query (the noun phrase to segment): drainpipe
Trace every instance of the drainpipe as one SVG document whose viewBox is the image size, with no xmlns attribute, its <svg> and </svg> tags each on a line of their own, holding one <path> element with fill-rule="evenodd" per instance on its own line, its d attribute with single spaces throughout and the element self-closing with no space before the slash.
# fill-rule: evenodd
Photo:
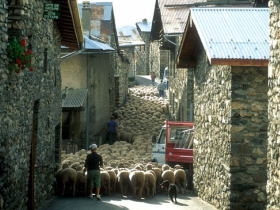
<svg viewBox="0 0 280 210">
<path fill-rule="evenodd" d="M 86 116 L 86 150 L 90 149 L 89 148 L 89 91 L 91 90 L 88 90 L 87 95 Z M 89 88 L 89 77 L 88 62 L 88 55 L 86 56 L 87 60 L 87 64 L 86 62 L 87 68 L 86 66 L 87 70 L 87 88 Z"/>
</svg>

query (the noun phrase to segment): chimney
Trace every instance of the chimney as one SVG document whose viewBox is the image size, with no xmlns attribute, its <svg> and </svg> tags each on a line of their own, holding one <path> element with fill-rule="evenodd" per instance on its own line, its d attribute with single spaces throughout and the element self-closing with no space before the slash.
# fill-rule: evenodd
<svg viewBox="0 0 280 210">
<path fill-rule="evenodd" d="M 82 25 L 84 33 L 85 34 L 88 36 L 90 35 L 91 25 L 90 27 L 91 13 L 91 5 L 90 1 L 83 1 L 82 12 Z"/>
<path fill-rule="evenodd" d="M 143 19 L 142 22 L 142 23 L 147 24 L 147 19 Z"/>
</svg>

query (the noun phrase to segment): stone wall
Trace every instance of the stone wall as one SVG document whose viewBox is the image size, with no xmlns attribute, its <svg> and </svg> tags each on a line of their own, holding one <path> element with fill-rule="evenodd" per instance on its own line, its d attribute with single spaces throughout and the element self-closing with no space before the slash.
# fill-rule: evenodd
<svg viewBox="0 0 280 210">
<path fill-rule="evenodd" d="M 156 42 L 151 42 L 150 47 L 150 56 L 149 58 L 150 62 L 149 66 L 150 64 L 150 73 L 152 72 L 156 72 L 155 73 L 158 79 L 159 77 L 160 79 L 160 51 L 159 46 L 160 48 L 160 43 L 155 41 Z"/>
<path fill-rule="evenodd" d="M 280 72 L 279 67 L 279 42 L 280 36 L 279 32 L 280 28 L 280 18 L 279 20 L 280 2 L 277 0 L 269 0 L 270 16 L 270 20 L 269 24 L 270 30 L 270 58 L 268 70 L 268 85 L 269 89 L 268 94 L 269 99 L 268 102 L 268 117 L 269 121 L 268 132 L 268 171 L 267 194 L 268 202 L 267 209 L 272 210 L 279 209 L 280 202 L 279 189 L 280 178 L 279 173 L 280 168 L 279 161 L 279 153 L 280 155 L 279 146 L 280 133 L 279 120 L 279 102 L 280 104 L 279 95 L 280 92 L 279 85 Z"/>
<path fill-rule="evenodd" d="M 170 120 L 177 121 L 193 121 L 193 70 L 191 69 L 177 69 L 176 67 L 174 76 L 169 76 L 169 102 L 170 106 L 169 109 L 170 116 Z"/>
<path fill-rule="evenodd" d="M 146 51 L 144 46 L 137 46 L 135 47 L 136 63 L 136 75 L 147 75 L 147 62 L 146 57 L 147 51 Z"/>
<path fill-rule="evenodd" d="M 194 116 L 196 129 L 194 136 L 194 186 L 200 197 L 220 209 L 237 209 L 241 210 L 250 209 L 264 209 L 266 204 L 266 174 L 267 112 L 266 110 L 267 106 L 267 68 L 247 67 L 211 66 L 207 61 L 205 52 L 201 51 L 194 73 L 194 97 L 195 107 Z"/>
<path fill-rule="evenodd" d="M 29 208 L 32 202 L 31 196 L 34 192 L 35 207 L 39 205 L 53 194 L 53 185 L 55 166 L 56 157 L 61 155 L 55 150 L 61 143 L 61 131 L 60 127 L 61 105 L 61 96 L 60 57 L 60 33 L 52 20 L 45 20 L 42 18 L 43 8 L 43 2 L 34 0 L 26 1 L 10 1 L 12 5 L 7 5 L 7 1 L 0 0 L 1 45 L 0 68 L 1 79 L 0 88 L 1 101 L 0 116 L 0 142 L 1 146 L 0 153 L 0 165 L 1 169 L 0 182 L 0 192 L 4 199 L 4 208 L 7 210 L 21 210 Z M 30 72 L 24 69 L 24 73 L 19 74 L 7 71 L 7 63 L 6 50 L 8 38 L 11 39 L 14 35 L 27 40 L 27 45 L 31 44 L 33 53 L 35 53 L 34 70 Z M 34 159 L 30 154 L 32 150 L 34 154 Z M 32 180 L 33 174 L 34 170 L 34 181 Z M 32 182 L 35 186 L 32 190 Z M 47 61 L 45 56 L 47 53 Z"/>
</svg>

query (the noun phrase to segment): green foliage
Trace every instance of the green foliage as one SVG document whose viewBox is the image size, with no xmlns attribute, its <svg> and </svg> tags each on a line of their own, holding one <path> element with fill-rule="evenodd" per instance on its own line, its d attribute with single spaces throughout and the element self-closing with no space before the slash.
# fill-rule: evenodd
<svg viewBox="0 0 280 210">
<path fill-rule="evenodd" d="M 20 71 L 22 71 L 27 68 L 30 70 L 28 71 L 33 71 L 32 59 L 33 55 L 30 48 L 29 50 L 26 45 L 26 40 L 24 39 L 15 38 L 9 42 L 7 50 L 8 54 L 8 57 L 10 60 L 9 70 L 11 71 L 15 71 L 16 73 L 20 73 Z"/>
</svg>

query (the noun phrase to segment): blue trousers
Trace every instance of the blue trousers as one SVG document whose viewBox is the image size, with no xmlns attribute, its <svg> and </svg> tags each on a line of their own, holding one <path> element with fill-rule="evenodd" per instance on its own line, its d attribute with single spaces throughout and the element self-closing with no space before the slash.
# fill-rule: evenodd
<svg viewBox="0 0 280 210">
<path fill-rule="evenodd" d="M 164 90 L 159 90 L 159 97 L 164 97 Z"/>
</svg>

